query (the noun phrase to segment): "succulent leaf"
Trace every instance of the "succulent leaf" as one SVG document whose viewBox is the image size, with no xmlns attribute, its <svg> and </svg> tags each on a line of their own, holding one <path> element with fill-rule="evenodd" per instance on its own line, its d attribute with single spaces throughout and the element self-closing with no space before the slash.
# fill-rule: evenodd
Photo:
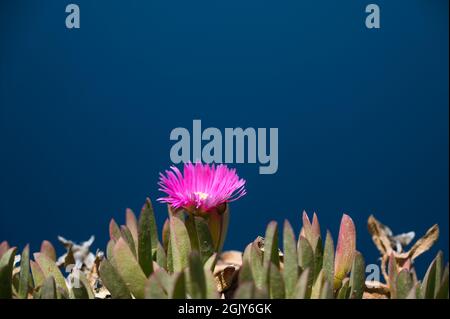
<svg viewBox="0 0 450 319">
<path fill-rule="evenodd" d="M 131 232 L 127 226 L 124 225 L 120 227 L 122 237 L 128 245 L 130 248 L 130 249 L 135 257 L 137 257 L 136 248 L 135 242 L 134 241 L 133 236 Z"/>
<path fill-rule="evenodd" d="M 185 276 L 185 272 L 181 272 L 179 273 L 174 274 L 174 279 L 170 292 L 170 299 L 186 299 L 186 291 Z"/>
<path fill-rule="evenodd" d="M 449 265 L 447 264 L 443 272 L 443 274 L 441 282 L 440 282 L 438 291 L 436 295 L 436 299 L 449 299 Z"/>
<path fill-rule="evenodd" d="M 103 283 L 110 293 L 113 299 L 131 299 L 131 294 L 129 290 L 127 285 L 116 269 L 112 265 L 109 260 L 105 259 L 101 262 L 99 269 L 100 276 Z"/>
<path fill-rule="evenodd" d="M 163 246 L 162 246 L 160 242 L 158 242 L 156 254 L 156 261 L 158 265 L 162 268 L 166 269 L 167 267 L 167 258 L 166 253 Z"/>
<path fill-rule="evenodd" d="M 342 282 L 342 284 L 337 293 L 337 299 L 348 299 L 348 298 L 350 294 L 350 280 L 349 278 L 345 278 Z"/>
<path fill-rule="evenodd" d="M 166 219 L 163 226 L 162 235 L 162 244 L 166 252 L 169 250 L 168 247 L 170 239 L 170 224 L 169 219 Z"/>
<path fill-rule="evenodd" d="M 209 214 L 208 222 L 208 226 L 214 246 L 214 251 L 219 253 L 222 251 L 224 243 L 227 233 L 229 222 L 229 207 L 227 203 L 223 212 L 214 211 Z"/>
<path fill-rule="evenodd" d="M 388 271 L 388 276 L 389 281 L 388 281 L 391 299 L 397 299 L 397 285 L 396 287 L 397 280 L 398 270 L 394 254 L 393 253 L 389 256 Z"/>
<path fill-rule="evenodd" d="M 40 251 L 41 253 L 46 255 L 49 259 L 55 262 L 56 262 L 56 258 L 57 258 L 55 249 L 51 242 L 44 240 L 41 245 Z"/>
<path fill-rule="evenodd" d="M 439 251 L 436 257 L 435 256 L 436 262 L 436 266 L 435 285 L 435 292 L 434 297 L 436 297 L 440 288 L 440 285 L 442 280 L 444 268 L 443 253 L 442 251 Z"/>
<path fill-rule="evenodd" d="M 323 271 L 321 271 L 318 276 L 312 287 L 311 294 L 311 299 L 319 299 L 322 293 L 323 287 L 325 282 L 324 278 L 324 274 Z"/>
<path fill-rule="evenodd" d="M 30 261 L 30 266 L 34 284 L 35 289 L 36 288 L 42 286 L 45 280 L 45 277 L 42 271 L 37 263 L 31 260 Z"/>
<path fill-rule="evenodd" d="M 121 236 L 121 232 L 119 227 L 117 223 L 116 223 L 114 219 L 111 219 L 109 226 L 109 231 L 110 239 L 114 241 L 114 242 L 118 241 Z"/>
<path fill-rule="evenodd" d="M 0 260 L 0 299 L 8 299 L 12 298 L 12 277 L 13 267 L 16 250 L 16 248 L 9 248 L 3 255 Z"/>
<path fill-rule="evenodd" d="M 421 288 L 421 292 L 424 298 L 427 299 L 434 299 L 435 290 L 436 282 L 436 264 L 437 262 L 435 258 L 432 263 L 430 265 L 423 280 Z"/>
<path fill-rule="evenodd" d="M 29 245 L 26 245 L 22 252 L 21 258 L 20 269 L 20 274 L 19 285 L 18 294 L 19 298 L 23 299 L 27 299 L 28 295 L 30 279 L 31 279 L 30 268 L 30 260 L 29 256 L 30 252 Z"/>
<path fill-rule="evenodd" d="M 133 254 L 129 247 L 121 237 L 117 242 L 114 248 L 114 260 L 117 267 L 118 272 L 124 281 L 135 298 L 142 299 L 145 295 L 144 288 L 145 290 L 145 283 L 147 278 Z"/>
<path fill-rule="evenodd" d="M 313 250 L 310 244 L 306 238 L 302 236 L 301 235 L 299 239 L 298 252 L 299 264 L 300 266 L 303 270 L 308 269 L 314 270 L 314 255 Z"/>
<path fill-rule="evenodd" d="M 285 290 L 284 281 L 280 271 L 277 265 L 270 263 L 269 270 L 269 290 L 270 298 L 273 299 L 284 299 L 285 297 Z"/>
<path fill-rule="evenodd" d="M 255 241 L 251 245 L 250 256 L 252 275 L 255 281 L 255 284 L 257 288 L 262 289 L 266 286 L 267 281 L 265 277 L 264 278 L 263 261 L 263 254 Z"/>
<path fill-rule="evenodd" d="M 7 241 L 4 241 L 0 243 L 0 260 L 4 254 L 10 249 L 9 245 Z"/>
<path fill-rule="evenodd" d="M 328 230 L 327 232 L 323 256 L 323 266 L 325 279 L 333 283 L 334 281 L 334 244 L 333 239 L 330 232 Z"/>
<path fill-rule="evenodd" d="M 191 251 L 191 245 L 188 232 L 183 222 L 176 216 L 172 216 L 170 219 L 170 238 L 171 256 L 173 264 L 173 268 L 174 272 L 181 272 L 188 266 L 189 260 L 189 255 Z"/>
<path fill-rule="evenodd" d="M 57 286 L 58 287 L 62 288 L 65 293 L 68 294 L 68 289 L 64 277 L 54 261 L 51 260 L 47 255 L 40 253 L 35 253 L 34 258 L 45 277 L 47 279 L 52 276 Z"/>
<path fill-rule="evenodd" d="M 154 237 L 152 234 L 152 220 L 153 210 L 151 204 L 148 200 L 142 209 L 139 219 L 138 226 L 138 257 L 139 265 L 147 278 L 153 271 L 153 246 L 157 244 L 157 242 L 153 243 Z"/>
<path fill-rule="evenodd" d="M 235 299 L 253 299 L 254 297 L 254 292 L 256 288 L 252 282 L 242 282 L 244 283 L 240 284 L 233 297 Z"/>
<path fill-rule="evenodd" d="M 296 299 L 306 299 L 310 297 L 312 287 L 310 277 L 311 277 L 309 268 L 308 268 L 304 270 L 303 270 L 297 282 L 296 287 L 296 293 L 295 295 Z"/>
<path fill-rule="evenodd" d="M 409 293 L 413 287 L 414 283 L 412 277 L 410 273 L 407 269 L 402 269 L 404 270 L 401 270 L 397 277 L 397 281 L 396 285 L 397 291 L 397 296 L 395 296 L 399 299 L 405 299 L 407 298 Z"/>
<path fill-rule="evenodd" d="M 158 283 L 157 275 L 158 271 L 154 271 L 151 275 L 145 286 L 145 298 L 148 299 L 167 299 L 168 297 L 167 293 L 163 288 L 159 281 Z"/>
<path fill-rule="evenodd" d="M 363 295 L 365 286 L 365 262 L 363 256 L 356 250 L 352 267 L 349 286 L 350 286 L 350 298 L 355 299 L 361 299 Z"/>
<path fill-rule="evenodd" d="M 138 241 L 138 224 L 136 216 L 132 210 L 131 209 L 127 209 L 126 212 L 126 225 L 127 227 L 130 231 L 132 235 L 133 239 L 133 240 L 136 244 Z"/>
<path fill-rule="evenodd" d="M 41 289 L 40 296 L 41 299 L 57 299 L 57 293 L 55 279 L 51 276 L 50 276 L 46 278 Z"/>
<path fill-rule="evenodd" d="M 334 288 L 337 289 L 341 285 L 341 281 L 343 280 L 350 270 L 352 266 L 355 252 L 356 250 L 356 233 L 354 224 L 352 220 L 348 215 L 344 214 L 341 220 L 340 228 L 338 238 L 335 257 L 335 269 L 334 274 L 335 278 L 334 283 Z"/>
<path fill-rule="evenodd" d="M 333 299 L 334 297 L 333 292 L 333 288 L 332 283 L 328 281 L 324 281 L 324 284 L 323 284 L 320 296 L 320 299 Z"/>
<path fill-rule="evenodd" d="M 295 294 L 295 288 L 299 274 L 298 259 L 296 244 L 295 236 L 292 227 L 286 219 L 284 223 L 283 238 L 283 246 L 284 254 L 283 258 L 284 264 L 283 275 L 285 284 L 286 294 L 286 298 L 294 298 Z"/>
<path fill-rule="evenodd" d="M 193 299 L 206 299 L 206 281 L 202 262 L 198 252 L 193 251 L 190 255 L 189 260 L 189 273 L 190 277 L 191 289 L 190 294 Z"/>
</svg>

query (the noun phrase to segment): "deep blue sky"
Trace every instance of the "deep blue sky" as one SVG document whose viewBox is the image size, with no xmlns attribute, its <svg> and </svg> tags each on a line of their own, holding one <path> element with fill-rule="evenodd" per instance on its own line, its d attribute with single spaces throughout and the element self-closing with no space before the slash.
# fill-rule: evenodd
<svg viewBox="0 0 450 319">
<path fill-rule="evenodd" d="M 448 256 L 449 192 L 448 0 L 373 1 L 381 6 L 381 30 L 367 30 L 364 25 L 366 1 L 276 1 L 272 0 L 114 1 L 73 0 L 81 7 L 81 30 L 65 29 L 65 7 L 69 1 L 0 1 L 0 238 L 22 247 L 28 241 L 35 250 L 42 239 L 56 240 L 58 234 L 81 241 L 95 233 L 97 246 L 104 248 L 110 217 L 122 221 L 126 206 L 138 210 L 147 195 L 154 199 L 161 195 L 157 190 L 158 173 L 170 165 L 170 131 L 177 126 L 191 128 L 193 119 L 201 119 L 205 127 L 279 127 L 279 169 L 276 175 L 259 175 L 256 165 L 234 165 L 247 181 L 248 196 L 232 204 L 232 218 L 226 248 L 241 249 L 258 235 L 263 235 L 267 223 L 273 219 L 281 222 L 287 217 L 299 231 L 301 210 L 319 213 L 323 230 L 328 227 L 336 238 L 341 215 L 345 212 L 354 217 L 358 232 L 358 247 L 369 262 L 376 262 L 378 255 L 366 230 L 366 218 L 372 213 L 398 232 L 414 230 L 421 235 L 434 223 L 440 223 L 441 237 L 437 246 Z M 158 221 L 161 225 L 166 215 L 165 206 L 155 203 Z M 436 248 L 421 261 L 428 263 L 436 252 Z"/>
</svg>

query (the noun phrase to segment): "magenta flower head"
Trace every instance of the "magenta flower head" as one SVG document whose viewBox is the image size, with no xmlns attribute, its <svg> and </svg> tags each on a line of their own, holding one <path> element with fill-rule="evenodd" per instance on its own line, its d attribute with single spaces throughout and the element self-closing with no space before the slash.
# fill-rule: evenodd
<svg viewBox="0 0 450 319">
<path fill-rule="evenodd" d="M 206 213 L 217 208 L 221 205 L 238 199 L 246 194 L 244 179 L 240 179 L 236 173 L 235 169 L 231 169 L 222 164 L 218 165 L 211 165 L 199 163 L 194 164 L 190 163 L 184 164 L 183 173 L 176 167 L 172 166 L 170 170 L 166 170 L 165 175 L 161 173 L 159 182 L 160 190 L 168 195 L 157 200 L 169 204 L 173 209 L 183 208 L 189 212 Z"/>
</svg>

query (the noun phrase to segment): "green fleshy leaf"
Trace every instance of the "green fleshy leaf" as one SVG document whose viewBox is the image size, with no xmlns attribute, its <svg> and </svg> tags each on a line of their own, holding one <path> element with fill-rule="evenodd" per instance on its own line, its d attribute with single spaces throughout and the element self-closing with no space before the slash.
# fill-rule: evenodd
<svg viewBox="0 0 450 319">
<path fill-rule="evenodd" d="M 127 227 L 130 231 L 132 235 L 134 243 L 137 243 L 138 241 L 138 224 L 136 216 L 132 210 L 131 209 L 127 209 L 126 212 L 126 225 Z"/>
<path fill-rule="evenodd" d="M 298 259 L 296 244 L 295 236 L 292 227 L 289 222 L 285 220 L 283 232 L 284 267 L 283 271 L 286 293 L 286 297 L 290 299 L 295 297 L 295 288 L 299 274 Z"/>
<path fill-rule="evenodd" d="M 163 247 L 160 242 L 158 242 L 156 256 L 156 261 L 159 266 L 164 269 L 168 268 L 167 267 L 167 258 L 166 253 Z"/>
<path fill-rule="evenodd" d="M 217 259 L 217 255 L 215 252 L 214 254 L 210 256 L 206 262 L 204 264 L 204 269 L 207 270 L 212 271 L 214 270 Z"/>
<path fill-rule="evenodd" d="M 169 219 L 166 219 L 164 225 L 163 224 L 162 237 L 162 244 L 166 252 L 168 252 L 169 248 L 168 249 L 170 238 L 170 224 Z"/>
<path fill-rule="evenodd" d="M 57 286 L 58 287 L 62 288 L 65 293 L 68 294 L 68 289 L 66 284 L 65 279 L 61 272 L 55 263 L 50 258 L 45 255 L 41 253 L 35 253 L 34 256 L 35 261 L 36 261 L 45 277 L 47 280 L 49 277 L 53 277 Z"/>
<path fill-rule="evenodd" d="M 314 240 L 316 240 L 321 237 L 320 225 L 316 213 L 313 213 L 313 219 L 311 227 L 312 229 L 312 233 Z M 313 244 L 312 246 L 314 246 Z"/>
<path fill-rule="evenodd" d="M 252 244 L 249 244 L 244 251 L 242 265 L 239 271 L 239 275 L 238 280 L 240 285 L 241 284 L 245 282 L 252 282 L 253 278 L 251 266 L 251 254 Z"/>
<path fill-rule="evenodd" d="M 174 272 L 180 272 L 184 270 L 188 265 L 189 261 L 189 255 L 191 251 L 191 246 L 189 238 L 188 232 L 184 224 L 178 217 L 172 216 L 170 219 L 170 246 L 172 251 L 171 256 L 173 260 L 173 268 Z"/>
<path fill-rule="evenodd" d="M 285 297 L 285 291 L 284 282 L 281 274 L 279 269 L 275 264 L 271 263 L 269 269 L 269 290 L 270 298 L 273 299 L 284 299 Z"/>
<path fill-rule="evenodd" d="M 126 283 L 117 271 L 112 265 L 109 260 L 105 259 L 101 263 L 99 269 L 100 276 L 103 283 L 110 293 L 113 299 L 131 299 L 131 294 Z"/>
<path fill-rule="evenodd" d="M 254 299 L 254 292 L 256 288 L 252 282 L 244 282 L 238 286 L 238 288 L 234 294 L 233 298 L 236 299 Z"/>
<path fill-rule="evenodd" d="M 314 255 L 313 250 L 310 244 L 306 238 L 302 236 L 300 236 L 298 243 L 298 252 L 299 264 L 302 269 L 302 270 L 309 269 L 314 269 Z"/>
<path fill-rule="evenodd" d="M 205 268 L 204 269 L 204 274 L 206 282 L 206 298 L 209 299 L 219 299 L 219 294 L 217 290 L 217 286 L 213 275 L 211 271 L 209 269 Z"/>
<path fill-rule="evenodd" d="M 10 249 L 9 243 L 6 241 L 4 241 L 0 243 L 0 260 L 4 254 Z"/>
<path fill-rule="evenodd" d="M 266 235 L 264 239 L 264 243 L 263 266 L 263 277 L 265 282 L 269 283 L 270 279 L 270 273 L 271 263 L 275 265 L 275 266 L 279 268 L 279 262 L 278 239 L 278 235 L 277 224 L 274 220 L 268 224 L 266 231 Z"/>
<path fill-rule="evenodd" d="M 130 249 L 135 257 L 137 257 L 136 246 L 134 241 L 133 236 L 131 232 L 127 226 L 120 226 L 122 237 L 126 242 L 130 248 Z"/>
<path fill-rule="evenodd" d="M 153 210 L 150 202 L 148 200 L 142 209 L 139 219 L 138 226 L 138 258 L 139 264 L 145 275 L 147 278 L 153 271 L 153 246 L 157 244 L 157 241 L 153 244 L 152 225 L 152 220 Z"/>
<path fill-rule="evenodd" d="M 214 245 L 210 231 L 208 226 L 208 222 L 204 218 L 200 217 L 195 217 L 195 225 L 197 236 L 198 242 L 198 246 L 200 253 L 201 259 L 204 264 L 214 253 Z"/>
<path fill-rule="evenodd" d="M 406 299 L 407 297 L 414 285 L 413 279 L 410 273 L 407 269 L 403 269 L 398 275 L 397 277 L 397 281 L 396 285 L 397 289 L 397 298 L 400 299 Z"/>
<path fill-rule="evenodd" d="M 309 268 L 308 281 L 308 287 L 310 287 L 311 288 L 313 284 L 315 279 L 314 270 L 315 269 L 314 264 L 314 254 L 312 248 L 310 244 L 306 238 L 301 236 L 299 240 L 298 252 L 299 260 L 299 264 L 303 271 L 304 271 Z M 309 294 L 310 290 L 308 290 Z"/>
<path fill-rule="evenodd" d="M 421 293 L 421 286 L 420 282 L 417 282 L 410 291 L 407 296 L 406 299 L 423 299 Z"/>
<path fill-rule="evenodd" d="M 0 260 L 0 299 L 8 299 L 12 298 L 12 277 L 13 267 L 16 250 L 15 247 L 7 250 L 3 255 Z"/>
<path fill-rule="evenodd" d="M 158 239 L 158 233 L 156 221 L 152 204 L 149 198 L 147 198 L 143 208 L 141 214 L 145 211 L 145 213 L 143 213 L 149 217 L 149 222 L 151 238 L 152 252 L 156 251 L 157 247 Z"/>
<path fill-rule="evenodd" d="M 208 214 L 208 228 L 209 228 L 214 247 L 214 251 L 218 253 L 222 252 L 224 242 L 226 238 L 229 222 L 229 205 L 225 203 L 224 209 L 220 208 L 220 212 L 218 211 L 213 211 Z"/>
<path fill-rule="evenodd" d="M 114 242 L 118 241 L 121 237 L 121 233 L 120 229 L 118 225 L 115 221 L 114 219 L 111 219 L 109 226 L 109 231 L 110 239 L 114 241 Z"/>
<path fill-rule="evenodd" d="M 334 244 L 333 239 L 330 232 L 328 230 L 327 232 L 323 256 L 323 263 L 324 275 L 326 280 L 332 283 L 334 283 Z"/>
<path fill-rule="evenodd" d="M 321 271 L 318 276 L 312 287 L 311 294 L 311 299 L 319 299 L 321 295 L 323 289 L 324 283 L 324 275 L 323 271 Z"/>
<path fill-rule="evenodd" d="M 49 241 L 45 240 L 41 243 L 40 253 L 45 254 L 48 258 L 54 262 L 56 262 L 57 256 L 56 257 L 56 252 L 54 246 Z"/>
<path fill-rule="evenodd" d="M 356 250 L 355 254 L 352 267 L 350 279 L 350 298 L 355 299 L 361 299 L 363 295 L 365 286 L 365 262 L 363 256 Z"/>
<path fill-rule="evenodd" d="M 170 238 L 168 242 L 167 259 L 167 269 L 169 273 L 173 273 L 174 271 L 173 261 L 172 252 L 173 251 L 171 246 Z"/>
<path fill-rule="evenodd" d="M 389 282 L 390 298 L 393 299 L 397 299 L 397 289 L 396 284 L 397 282 L 398 270 L 395 258 L 393 254 L 393 253 L 389 256 L 388 269 L 388 275 L 389 279 L 388 284 Z"/>
<path fill-rule="evenodd" d="M 189 262 L 189 271 L 191 287 L 190 294 L 193 299 L 206 299 L 206 281 L 204 273 L 203 265 L 198 252 L 193 251 L 190 255 Z"/>
<path fill-rule="evenodd" d="M 57 293 L 55 280 L 52 276 L 48 276 L 50 277 L 47 277 L 41 289 L 40 296 L 41 299 L 57 299 Z"/>
<path fill-rule="evenodd" d="M 106 251 L 106 255 L 109 260 L 112 261 L 113 257 L 113 250 L 115 245 L 115 241 L 111 240 L 109 242 L 108 240 Z"/>
<path fill-rule="evenodd" d="M 333 290 L 333 289 L 332 285 L 330 281 L 324 281 L 320 296 L 320 299 L 334 299 Z M 324 278 L 325 280 L 325 277 Z"/>
<path fill-rule="evenodd" d="M 28 297 L 29 285 L 31 277 L 30 270 L 30 260 L 29 255 L 30 251 L 29 249 L 29 245 L 26 245 L 22 252 L 20 266 L 20 276 L 18 294 L 19 298 L 23 299 L 27 299 Z"/>
<path fill-rule="evenodd" d="M 188 232 L 189 237 L 192 251 L 199 251 L 199 241 L 196 229 L 195 222 L 195 216 L 191 214 L 187 214 L 185 218 L 185 226 Z"/>
<path fill-rule="evenodd" d="M 316 246 L 313 250 L 314 254 L 314 281 L 318 276 L 319 274 L 322 269 L 323 261 L 323 249 L 322 240 L 320 236 L 316 238 L 315 237 L 315 242 Z"/>
<path fill-rule="evenodd" d="M 335 278 L 334 283 L 334 288 L 336 289 L 340 287 L 342 281 L 350 271 L 353 263 L 354 256 L 356 249 L 356 233 L 355 226 L 352 219 L 348 215 L 344 214 L 341 220 L 340 228 L 338 238 L 336 249 L 335 260 L 335 269 L 334 274 Z"/>
<path fill-rule="evenodd" d="M 436 299 L 449 299 L 449 265 L 447 264 L 443 272 L 441 283 L 440 282 L 438 291 L 436 295 Z"/>
<path fill-rule="evenodd" d="M 436 259 L 434 259 L 432 263 L 430 265 L 427 271 L 422 283 L 421 290 L 422 294 L 425 299 L 434 299 L 436 280 Z"/>
<path fill-rule="evenodd" d="M 350 279 L 348 278 L 344 278 L 342 282 L 342 284 L 338 291 L 337 295 L 337 299 L 348 299 L 348 298 L 350 294 Z"/>
<path fill-rule="evenodd" d="M 443 252 L 441 251 L 440 250 L 435 258 L 436 262 L 436 266 L 435 285 L 435 292 L 434 296 L 436 297 L 440 288 L 440 286 L 442 279 L 444 269 Z"/>
<path fill-rule="evenodd" d="M 310 280 L 311 275 L 310 274 L 310 270 L 311 269 L 307 268 L 301 274 L 297 282 L 296 287 L 296 291 L 295 298 L 298 299 L 308 299 L 311 293 L 312 286 L 311 285 L 312 280 Z"/>
<path fill-rule="evenodd" d="M 118 272 L 125 282 L 131 292 L 135 298 L 140 299 L 144 298 L 145 294 L 145 283 L 147 278 L 138 263 L 129 247 L 121 237 L 117 242 L 114 248 L 114 258 L 117 268 Z"/>
<path fill-rule="evenodd" d="M 264 276 L 263 263 L 263 254 L 255 241 L 251 245 L 250 256 L 250 260 L 251 264 L 250 264 L 252 272 L 252 275 L 255 281 L 255 284 L 257 288 L 261 289 L 265 288 L 267 284 L 267 280 Z"/>
<path fill-rule="evenodd" d="M 159 269 L 152 273 L 152 274 L 148 280 L 145 287 L 145 298 L 148 299 L 167 299 L 168 297 L 167 290 L 162 286 L 165 285 L 161 282 L 161 278 L 159 275 L 161 269 Z"/>
<path fill-rule="evenodd" d="M 34 285 L 35 288 L 42 286 L 45 280 L 45 277 L 42 271 L 39 266 L 36 262 L 30 260 L 30 266 L 32 274 Z"/>
<path fill-rule="evenodd" d="M 312 240 L 313 242 L 312 226 L 309 218 L 306 212 L 307 211 L 303 211 L 302 216 L 302 229 L 300 235 L 307 239 L 311 246 Z"/>
<path fill-rule="evenodd" d="M 170 296 L 170 299 L 186 299 L 186 291 L 185 276 L 184 272 L 182 272 L 174 274 L 174 279 L 173 284 L 171 288 L 169 296 Z"/>
</svg>

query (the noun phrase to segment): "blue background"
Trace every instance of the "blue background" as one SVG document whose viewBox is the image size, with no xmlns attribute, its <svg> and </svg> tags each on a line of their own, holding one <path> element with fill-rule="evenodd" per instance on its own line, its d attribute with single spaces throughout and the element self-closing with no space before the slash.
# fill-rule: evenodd
<svg viewBox="0 0 450 319">
<path fill-rule="evenodd" d="M 279 127 L 279 169 L 276 175 L 259 175 L 257 164 L 234 165 L 247 181 L 248 196 L 232 204 L 232 217 L 226 248 L 242 249 L 257 236 L 264 234 L 266 224 L 273 219 L 282 222 L 286 217 L 299 231 L 301 211 L 318 212 L 323 231 L 328 227 L 336 238 L 342 213 L 349 213 L 355 221 L 358 232 L 358 246 L 369 263 L 377 262 L 378 254 L 366 230 L 366 220 L 371 213 L 398 232 L 414 230 L 421 236 L 434 222 L 441 225 L 439 244 L 418 263 L 421 272 L 440 247 L 448 257 L 449 196 L 448 0 L 376 1 L 381 7 L 381 30 L 369 30 L 364 26 L 366 1 L 195 0 L 191 1 L 73 1 L 81 7 L 81 30 L 67 30 L 65 25 L 67 1 L 0 1 L 0 238 L 22 247 L 29 241 L 36 250 L 43 238 L 55 241 L 58 234 L 77 240 L 85 240 L 92 234 L 97 235 L 96 247 L 105 248 L 110 217 L 122 222 L 126 206 L 138 211 L 147 195 L 154 199 L 162 195 L 157 190 L 158 173 L 170 165 L 170 130 L 179 126 L 192 129 L 192 119 L 201 119 L 203 127 Z M 166 207 L 155 202 L 158 222 L 162 224 L 166 216 Z"/>
</svg>

